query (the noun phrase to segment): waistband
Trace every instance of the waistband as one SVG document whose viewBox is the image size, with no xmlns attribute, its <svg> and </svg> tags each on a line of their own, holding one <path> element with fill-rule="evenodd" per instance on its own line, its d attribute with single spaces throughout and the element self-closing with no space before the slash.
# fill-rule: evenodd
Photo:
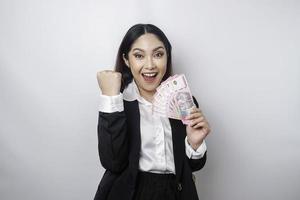
<svg viewBox="0 0 300 200">
<path fill-rule="evenodd" d="M 139 178 L 142 179 L 147 180 L 152 179 L 153 181 L 153 179 L 162 181 L 165 180 L 175 180 L 176 178 L 175 174 L 171 173 L 165 173 L 167 174 L 160 173 L 156 173 L 143 171 L 139 171 L 138 174 Z"/>
</svg>

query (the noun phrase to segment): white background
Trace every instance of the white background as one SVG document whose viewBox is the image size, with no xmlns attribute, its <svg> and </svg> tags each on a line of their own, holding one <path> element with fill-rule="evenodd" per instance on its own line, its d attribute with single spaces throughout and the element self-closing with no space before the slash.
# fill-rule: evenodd
<svg viewBox="0 0 300 200">
<path fill-rule="evenodd" d="M 291 0 L 209 0 L 186 1 L 158 0 L 145 1 L 141 0 L 114 1 L 78 0 L 0 0 L 0 182 L 0 200 L 33 200 L 37 199 L 50 200 L 87 200 L 93 198 L 103 172 L 99 161 L 97 149 L 98 87 L 96 79 L 96 71 L 113 68 L 119 44 L 127 30 L 136 23 L 152 23 L 161 28 L 170 40 L 173 47 L 173 60 L 175 73 L 186 73 L 193 95 L 197 97 L 201 107 L 213 130 L 207 139 L 208 151 L 208 159 L 204 169 L 196 173 L 198 194 L 201 200 L 256 200 L 277 199 L 293 200 L 300 199 L 300 138 L 299 134 L 300 126 L 300 2 Z"/>
</svg>

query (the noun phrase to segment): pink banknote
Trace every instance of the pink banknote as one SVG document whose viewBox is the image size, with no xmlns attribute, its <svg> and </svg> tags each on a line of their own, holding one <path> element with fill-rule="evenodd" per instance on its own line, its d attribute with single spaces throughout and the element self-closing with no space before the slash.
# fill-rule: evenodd
<svg viewBox="0 0 300 200">
<path fill-rule="evenodd" d="M 156 90 L 154 97 L 153 106 L 153 112 L 161 116 L 166 117 L 182 120 L 183 124 L 189 124 L 188 120 L 185 119 L 189 114 L 192 108 L 195 107 L 192 96 L 191 92 L 184 74 L 175 75 L 170 77 L 162 83 Z"/>
</svg>

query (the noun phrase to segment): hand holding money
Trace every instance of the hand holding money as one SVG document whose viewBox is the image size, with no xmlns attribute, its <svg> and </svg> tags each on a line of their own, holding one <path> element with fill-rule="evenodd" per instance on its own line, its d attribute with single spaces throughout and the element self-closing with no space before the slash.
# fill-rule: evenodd
<svg viewBox="0 0 300 200">
<path fill-rule="evenodd" d="M 207 121 L 199 108 L 193 108 L 190 114 L 185 118 L 190 121 L 187 127 L 186 125 L 187 139 L 189 143 L 195 151 L 199 146 L 200 146 L 205 138 L 210 132 L 211 130 L 208 121 Z"/>
<path fill-rule="evenodd" d="M 105 95 L 112 96 L 117 95 L 120 93 L 121 81 L 121 77 L 122 77 L 121 73 L 110 70 L 105 70 L 103 71 L 97 72 L 97 76 L 98 84 L 101 90 L 103 95 Z"/>
<path fill-rule="evenodd" d="M 153 109 L 153 113 L 166 117 L 182 120 L 183 124 L 188 124 L 188 120 L 186 118 L 196 106 L 195 105 L 189 88 L 185 77 L 182 73 L 181 75 L 176 75 L 169 77 L 166 81 L 162 82 L 160 86 L 156 89 L 157 91 L 154 96 Z"/>
</svg>

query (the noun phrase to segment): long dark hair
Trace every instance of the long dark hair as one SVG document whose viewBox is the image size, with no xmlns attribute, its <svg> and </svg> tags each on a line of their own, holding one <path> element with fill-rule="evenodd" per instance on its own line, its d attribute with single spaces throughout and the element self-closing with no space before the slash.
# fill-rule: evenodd
<svg viewBox="0 0 300 200">
<path fill-rule="evenodd" d="M 142 35 L 147 33 L 151 33 L 156 35 L 158 38 L 164 45 L 166 49 L 167 55 L 167 67 L 166 72 L 162 80 L 163 81 L 167 79 L 168 77 L 172 75 L 172 65 L 171 52 L 172 48 L 171 45 L 169 41 L 163 32 L 159 28 L 152 24 L 136 24 L 129 29 L 125 35 L 121 43 L 119 48 L 115 65 L 115 71 L 119 72 L 122 74 L 122 78 L 121 91 L 122 92 L 133 79 L 133 76 L 130 70 L 125 63 L 123 59 L 123 55 L 124 53 L 126 59 L 128 59 L 128 54 L 131 49 L 132 45 L 135 41 L 137 39 Z"/>
</svg>

